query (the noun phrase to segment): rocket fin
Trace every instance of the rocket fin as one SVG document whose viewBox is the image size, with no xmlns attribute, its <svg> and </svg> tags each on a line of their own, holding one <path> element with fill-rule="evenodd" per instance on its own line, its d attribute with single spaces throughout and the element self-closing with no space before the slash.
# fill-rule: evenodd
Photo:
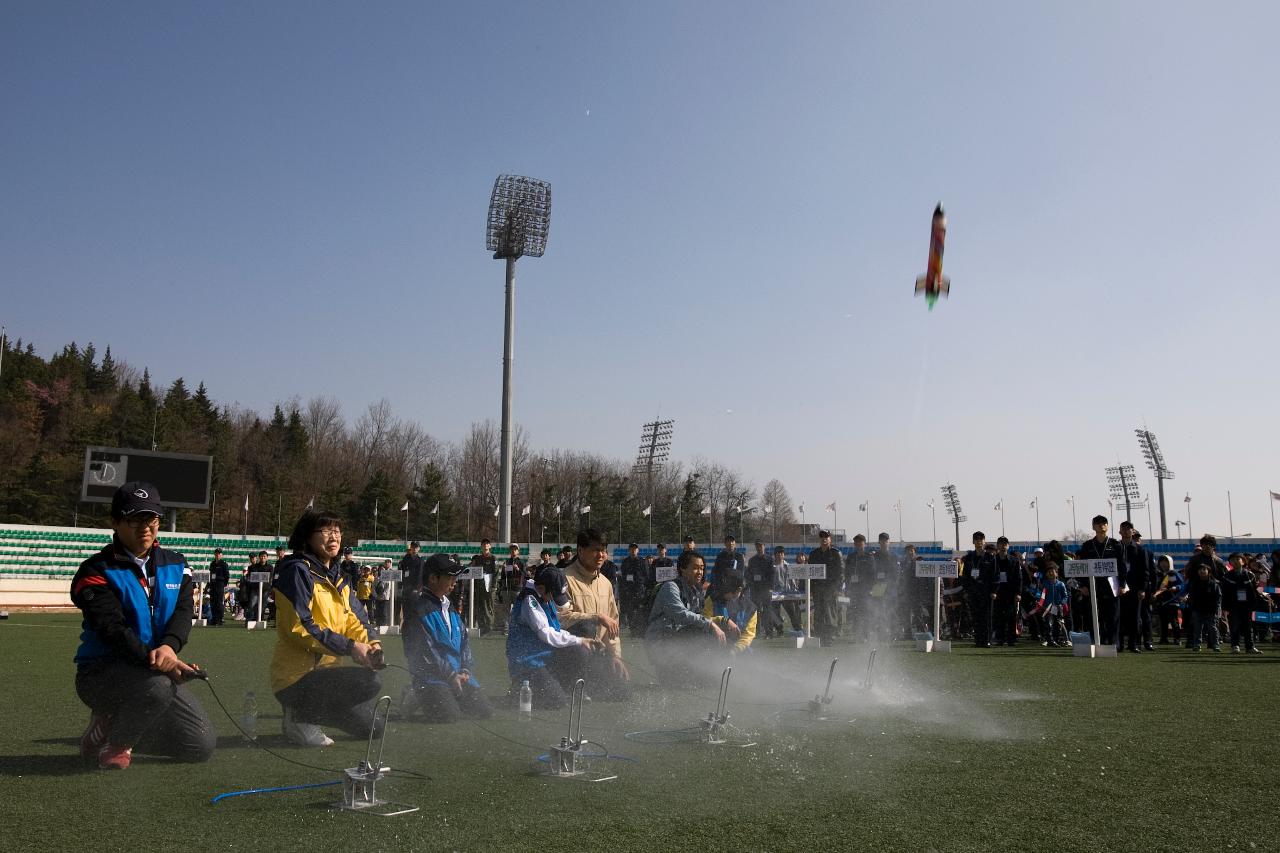
<svg viewBox="0 0 1280 853">
<path fill-rule="evenodd" d="M 942 275 L 939 282 L 939 293 L 942 295 L 949 296 L 950 281 L 948 277 Z"/>
<path fill-rule="evenodd" d="M 917 278 L 915 282 L 915 294 L 917 295 L 926 291 L 926 276 L 922 275 Z"/>
</svg>

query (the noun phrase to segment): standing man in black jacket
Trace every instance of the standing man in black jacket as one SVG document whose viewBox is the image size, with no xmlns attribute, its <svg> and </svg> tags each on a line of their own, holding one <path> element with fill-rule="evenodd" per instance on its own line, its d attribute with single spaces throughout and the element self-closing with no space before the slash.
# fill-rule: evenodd
<svg viewBox="0 0 1280 853">
<path fill-rule="evenodd" d="M 995 556 L 995 569 L 994 588 L 991 596 L 993 616 L 993 638 L 996 645 L 1016 646 L 1017 628 L 1021 603 L 1023 574 L 1021 565 L 1015 556 L 1009 552 L 1009 539 L 1002 535 L 997 540 Z"/>
<path fill-rule="evenodd" d="M 986 548 L 985 533 L 978 531 L 972 534 L 973 549 L 963 557 L 961 569 L 961 584 L 965 592 L 974 628 L 974 646 L 980 648 L 990 648 L 992 604 L 995 592 L 997 574 L 995 552 Z"/>
<path fill-rule="evenodd" d="M 1127 577 L 1124 551 L 1119 542 L 1108 536 L 1109 522 L 1106 516 L 1098 515 L 1091 520 L 1095 536 L 1082 544 L 1077 559 L 1087 560 L 1100 559 L 1115 559 L 1117 566 L 1116 583 L 1123 593 Z M 1110 578 L 1100 578 L 1095 581 L 1100 643 L 1111 645 L 1117 642 L 1117 620 L 1119 603 L 1113 590 Z"/>
<path fill-rule="evenodd" d="M 781 634 L 782 624 L 780 616 L 772 605 L 773 577 L 773 570 L 763 542 L 755 541 L 755 554 L 748 559 L 746 579 L 750 596 L 759 613 L 757 630 L 767 639 L 775 633 Z"/>
<path fill-rule="evenodd" d="M 833 645 L 838 619 L 836 607 L 839 591 L 844 581 L 843 572 L 843 562 L 839 551 L 831 546 L 831 533 L 822 529 L 819 533 L 819 547 L 810 552 L 808 559 L 809 564 L 823 564 L 826 568 L 824 580 L 812 580 L 811 584 L 814 612 L 812 617 L 814 628 L 822 646 Z"/>
<path fill-rule="evenodd" d="M 1148 588 L 1150 554 L 1135 541 L 1133 524 L 1127 520 L 1120 523 L 1121 544 L 1126 570 L 1125 574 L 1119 581 L 1120 589 L 1117 643 L 1118 650 L 1126 646 L 1130 652 L 1137 653 L 1141 634 L 1141 607 L 1145 600 Z M 1148 643 L 1145 650 L 1152 651 L 1153 647 Z"/>
<path fill-rule="evenodd" d="M 639 556 L 639 545 L 631 542 L 628 547 L 628 554 L 621 562 L 619 573 L 620 610 L 624 621 L 629 627 L 632 636 L 642 637 L 648 625 L 648 614 L 644 612 L 643 605 L 648 590 L 652 584 L 647 560 Z"/>
<path fill-rule="evenodd" d="M 224 625 L 225 594 L 230 578 L 228 563 L 222 557 L 222 548 L 215 548 L 213 559 L 209 565 L 210 581 L 208 588 L 208 594 L 210 598 L 210 624 L 216 626 Z"/>
</svg>

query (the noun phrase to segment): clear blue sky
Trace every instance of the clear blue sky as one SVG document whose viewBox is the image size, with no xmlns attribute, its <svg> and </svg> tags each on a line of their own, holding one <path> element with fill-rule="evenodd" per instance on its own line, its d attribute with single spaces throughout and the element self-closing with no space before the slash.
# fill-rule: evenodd
<svg viewBox="0 0 1280 853">
<path fill-rule="evenodd" d="M 1070 527 L 1069 494 L 1080 497 L 1080 523 L 1105 506 L 1104 465 L 1142 462 L 1131 430 L 1147 421 L 1174 469 L 1170 519 L 1189 490 L 1196 531 L 1227 532 L 1227 489 L 1233 491 L 1236 533 L 1270 534 L 1268 489 L 1280 490 L 1276 394 L 1278 119 L 1278 3 L 851 3 L 100 3 L 6 2 L 0 9 L 0 268 L 4 325 L 48 354 L 67 341 L 93 342 L 165 381 L 205 381 L 215 399 L 261 410 L 293 396 L 336 395 L 350 420 L 382 396 L 440 438 L 458 439 L 471 421 L 500 414 L 503 267 L 484 251 L 483 220 L 493 179 L 506 171 L 550 180 L 555 195 L 548 252 L 518 264 L 516 411 L 533 445 L 633 455 L 641 424 L 656 414 L 676 418 L 675 456 L 717 458 L 760 484 L 778 476 L 814 521 L 836 499 L 841 528 L 862 529 L 857 503 L 871 499 L 870 527 L 898 533 L 892 502 L 902 497 L 907 538 L 930 535 L 927 502 L 947 478 L 957 484 L 972 527 L 998 532 L 1001 497 L 1011 537 L 1034 536 L 1030 498 L 1040 496 L 1045 539 Z M 941 199 L 950 217 L 945 263 L 953 294 L 930 314 L 911 288 L 926 263 L 930 211 Z"/>
</svg>

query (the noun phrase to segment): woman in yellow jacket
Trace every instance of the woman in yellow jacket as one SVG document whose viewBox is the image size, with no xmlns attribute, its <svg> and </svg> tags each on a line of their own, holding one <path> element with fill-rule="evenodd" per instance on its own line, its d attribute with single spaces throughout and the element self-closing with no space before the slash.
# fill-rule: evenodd
<svg viewBox="0 0 1280 853">
<path fill-rule="evenodd" d="M 308 509 L 297 522 L 288 541 L 293 553 L 280 562 L 273 585 L 277 610 L 277 641 L 271 666 L 271 689 L 284 708 L 283 733 L 290 742 L 307 746 L 327 746 L 334 743 L 319 726 L 333 726 L 362 739 L 371 734 L 373 704 L 382 686 L 375 670 L 382 668 L 382 651 L 375 628 L 340 569 L 341 520 L 336 514 Z M 342 659 L 349 657 L 356 666 L 341 666 Z"/>
</svg>

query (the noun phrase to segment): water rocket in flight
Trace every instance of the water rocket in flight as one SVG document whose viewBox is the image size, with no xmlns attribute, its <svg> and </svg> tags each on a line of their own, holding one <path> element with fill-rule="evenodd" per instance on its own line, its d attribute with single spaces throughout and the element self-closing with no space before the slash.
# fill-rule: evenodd
<svg viewBox="0 0 1280 853">
<path fill-rule="evenodd" d="M 925 295 L 929 310 L 932 310 L 940 295 L 944 296 L 949 295 L 950 280 L 942 274 L 942 262 L 946 233 L 946 217 L 940 202 L 933 213 L 928 264 L 926 273 L 916 279 L 915 292 L 918 296 L 922 291 Z"/>
</svg>

